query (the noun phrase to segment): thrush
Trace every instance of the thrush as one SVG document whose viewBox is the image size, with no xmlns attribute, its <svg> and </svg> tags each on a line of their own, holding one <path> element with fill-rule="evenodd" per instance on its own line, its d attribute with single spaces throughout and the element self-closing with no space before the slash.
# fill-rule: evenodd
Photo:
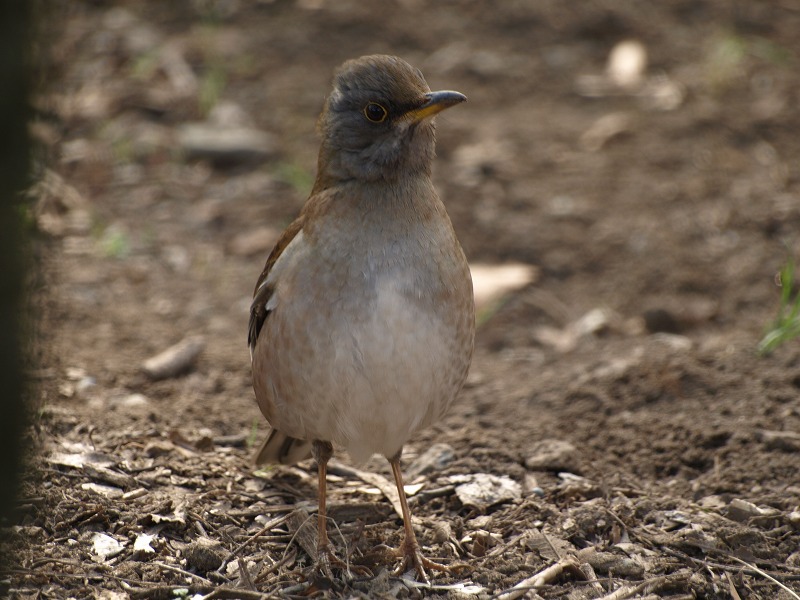
<svg viewBox="0 0 800 600">
<path fill-rule="evenodd" d="M 271 252 L 256 285 L 250 313 L 248 336 L 256 401 L 272 428 L 256 459 L 257 463 L 292 463 L 313 455 L 318 465 L 319 506 L 317 563 L 327 567 L 333 559 L 326 530 L 326 472 L 334 447 L 345 449 L 357 463 L 379 453 L 389 460 L 398 492 L 404 521 L 404 539 L 397 553 L 402 559 L 397 573 L 413 568 L 427 582 L 426 569 L 447 569 L 423 557 L 412 526 L 400 464 L 402 448 L 412 435 L 443 417 L 465 381 L 473 352 L 475 325 L 472 283 L 468 265 L 448 215 L 431 181 L 431 167 L 435 152 L 434 115 L 467 99 L 456 91 L 431 91 L 420 71 L 395 56 L 375 55 L 347 61 L 338 69 L 318 123 L 321 140 L 315 185 L 298 218 L 288 226 Z"/>
</svg>

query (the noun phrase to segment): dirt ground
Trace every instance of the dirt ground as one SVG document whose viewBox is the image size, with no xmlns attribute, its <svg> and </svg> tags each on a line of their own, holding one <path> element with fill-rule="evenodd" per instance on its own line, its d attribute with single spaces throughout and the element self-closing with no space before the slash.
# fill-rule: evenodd
<svg viewBox="0 0 800 600">
<path fill-rule="evenodd" d="M 468 1 L 197 0 L 180 2 L 55 2 L 40 23 L 36 136 L 39 185 L 33 191 L 31 218 L 40 270 L 32 283 L 36 318 L 34 419 L 18 524 L 5 529 L 0 594 L 13 598 L 337 597 L 789 599 L 800 595 L 800 344 L 791 340 L 763 358 L 755 350 L 781 298 L 774 278 L 789 256 L 800 257 L 800 10 L 793 1 Z M 532 265 L 536 279 L 481 310 L 471 378 L 445 421 L 412 439 L 404 455 L 417 531 L 428 556 L 467 567 L 434 577 L 429 589 L 394 575 L 384 547 L 398 545 L 403 527 L 384 488 L 391 475 L 383 459 L 354 467 L 340 456 L 330 475 L 331 531 L 339 555 L 374 572 L 321 579 L 310 571 L 316 492 L 314 464 L 255 472 L 248 461 L 267 428 L 253 400 L 246 335 L 251 290 L 275 237 L 300 209 L 314 179 L 317 142 L 314 126 L 334 68 L 348 58 L 375 52 L 397 54 L 421 68 L 432 88 L 461 90 L 470 100 L 439 118 L 435 179 L 471 263 Z M 187 371 L 155 380 L 143 372 L 143 362 L 183 340 L 200 352 Z M 247 132 L 238 151 L 191 145 L 189 123 Z"/>
</svg>

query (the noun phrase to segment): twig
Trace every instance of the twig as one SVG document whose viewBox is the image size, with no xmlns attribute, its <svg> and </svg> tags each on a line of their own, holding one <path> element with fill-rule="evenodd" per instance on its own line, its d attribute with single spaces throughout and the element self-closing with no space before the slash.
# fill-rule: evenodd
<svg viewBox="0 0 800 600">
<path fill-rule="evenodd" d="M 800 600 L 800 595 L 799 595 L 784 584 L 766 572 L 754 565 L 748 563 L 736 557 L 730 556 L 731 559 L 743 565 L 777 585 L 797 600 Z"/>
<path fill-rule="evenodd" d="M 733 577 L 730 572 L 725 572 L 725 575 L 728 581 L 729 591 L 733 600 L 742 600 L 736 589 L 733 581 Z"/>
<path fill-rule="evenodd" d="M 271 520 L 259 531 L 250 537 L 244 542 L 234 549 L 222 563 L 217 572 L 222 573 L 226 566 L 234 558 L 245 548 L 255 540 L 264 534 L 285 522 L 288 518 L 290 514 L 285 514 Z"/>
<path fill-rule="evenodd" d="M 255 586 L 253 582 L 247 567 L 246 561 L 241 557 L 237 557 L 237 560 L 239 568 L 239 582 L 237 586 L 251 591 L 255 590 Z"/>
<path fill-rule="evenodd" d="M 200 600 L 209 600 L 216 599 L 235 600 L 239 599 L 244 600 L 264 600 L 270 597 L 268 595 L 257 591 L 252 591 L 239 588 L 232 589 L 221 587 L 214 590 L 209 594 L 201 598 Z"/>
<path fill-rule="evenodd" d="M 573 558 L 564 558 L 539 572 L 530 578 L 524 579 L 508 590 L 496 596 L 494 600 L 514 600 L 523 596 L 530 590 L 541 587 L 553 581 L 566 571 L 575 571 L 580 572 L 578 563 Z"/>
<path fill-rule="evenodd" d="M 743 568 L 718 562 L 695 558 L 677 550 L 665 546 L 661 546 L 657 548 L 666 554 L 697 565 L 706 568 L 711 568 L 729 572 L 739 572 L 751 575 L 760 574 L 746 562 L 747 568 Z M 800 575 L 789 575 L 781 573 L 780 575 L 784 580 L 791 581 L 800 580 Z M 722 553 L 714 550 L 726 558 L 734 560 L 738 560 L 737 558 L 728 553 Z"/>
<path fill-rule="evenodd" d="M 296 548 L 292 548 L 292 552 L 286 553 L 282 556 L 282 558 L 268 567 L 256 576 L 255 583 L 261 583 L 265 581 L 267 577 L 276 571 L 286 564 L 292 561 L 296 558 L 297 552 Z"/>
<path fill-rule="evenodd" d="M 196 579 L 204 583 L 210 585 L 214 585 L 211 581 L 201 576 L 182 569 L 174 566 L 168 565 L 164 563 L 158 562 L 154 562 L 150 563 L 160 568 L 180 574 L 186 576 Z"/>
<path fill-rule="evenodd" d="M 615 591 L 600 598 L 597 600 L 626 600 L 640 593 L 646 592 L 648 593 L 659 588 L 665 584 L 675 578 L 671 575 L 664 576 L 644 581 L 634 586 L 625 586 L 616 590 Z"/>
</svg>

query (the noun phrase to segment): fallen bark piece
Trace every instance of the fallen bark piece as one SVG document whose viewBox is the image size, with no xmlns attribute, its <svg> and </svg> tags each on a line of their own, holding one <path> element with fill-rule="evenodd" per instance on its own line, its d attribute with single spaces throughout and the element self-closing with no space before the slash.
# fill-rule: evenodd
<svg viewBox="0 0 800 600">
<path fill-rule="evenodd" d="M 142 368 L 145 374 L 153 380 L 167 379 L 189 371 L 193 367 L 196 360 L 205 347 L 205 340 L 200 336 L 191 336 L 186 338 L 157 355 L 150 358 L 143 363 Z"/>
<path fill-rule="evenodd" d="M 123 496 L 123 490 L 117 487 L 116 487 L 93 483 L 81 483 L 81 489 L 109 498 L 119 498 Z"/>
<path fill-rule="evenodd" d="M 184 551 L 184 555 L 188 563 L 199 571 L 206 573 L 218 569 L 222 564 L 225 557 L 225 551 L 220 543 L 207 537 L 200 537 L 190 544 Z"/>
<path fill-rule="evenodd" d="M 578 551 L 576 555 L 578 559 L 586 562 L 595 570 L 604 575 L 612 575 L 618 577 L 624 577 L 641 578 L 644 574 L 644 568 L 634 560 L 624 556 L 620 556 L 610 552 L 599 551 L 592 547 L 589 547 Z"/>
</svg>

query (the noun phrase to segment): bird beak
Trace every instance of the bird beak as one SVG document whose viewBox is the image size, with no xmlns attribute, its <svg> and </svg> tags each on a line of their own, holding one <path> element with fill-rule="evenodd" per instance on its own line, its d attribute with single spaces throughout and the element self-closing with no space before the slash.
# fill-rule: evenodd
<svg viewBox="0 0 800 600">
<path fill-rule="evenodd" d="M 425 94 L 423 104 L 407 112 L 405 117 L 415 123 L 437 114 L 443 110 L 467 100 L 466 96 L 456 91 L 438 91 Z"/>
</svg>

